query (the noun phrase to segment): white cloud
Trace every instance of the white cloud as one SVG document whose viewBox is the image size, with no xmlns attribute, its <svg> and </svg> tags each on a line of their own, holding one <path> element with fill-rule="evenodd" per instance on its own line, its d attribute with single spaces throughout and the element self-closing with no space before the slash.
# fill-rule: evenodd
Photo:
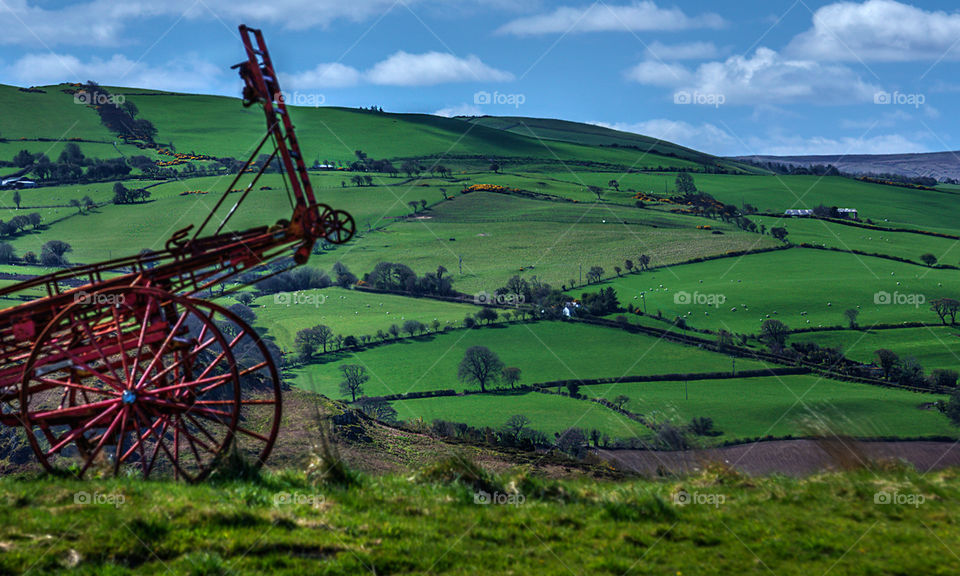
<svg viewBox="0 0 960 576">
<path fill-rule="evenodd" d="M 950 59 L 960 58 L 957 42 L 960 37 L 960 13 L 948 13 L 941 11 L 928 11 L 892 0 L 869 0 L 862 3 L 843 2 L 828 5 L 816 10 L 813 19 L 813 28 L 795 37 L 788 46 L 786 53 L 810 59 L 845 61 L 892 61 L 937 60 L 945 56 Z"/>
<path fill-rule="evenodd" d="M 751 154 L 786 156 L 831 155 L 890 154 L 900 154 L 930 152 L 930 148 L 901 134 L 886 134 L 867 138 L 863 137 L 844 137 L 838 138 L 814 137 L 754 138 L 750 139 Z"/>
<path fill-rule="evenodd" d="M 119 44 L 125 36 L 129 37 L 128 25 L 152 18 L 164 17 L 173 21 L 182 16 L 189 20 L 256 23 L 260 26 L 275 25 L 291 30 L 302 30 L 328 26 L 339 19 L 359 22 L 375 18 L 400 5 L 396 0 L 273 0 L 266 2 L 259 0 L 164 0 L 160 1 L 136 0 L 90 0 L 55 8 L 47 7 L 48 2 L 25 0 L 4 0 L 0 5 L 0 24 L 4 29 L 0 44 L 14 44 L 36 46 L 77 45 L 92 45 L 107 46 Z M 404 0 L 408 6 L 423 5 L 428 8 L 447 8 L 451 5 L 486 6 L 491 0 Z M 163 26 L 156 29 L 156 34 L 144 40 L 148 45 L 168 27 Z M 503 3 L 493 2 L 496 8 L 504 7 Z"/>
<path fill-rule="evenodd" d="M 337 88 L 354 86 L 360 83 L 362 79 L 362 73 L 355 68 L 338 63 L 321 63 L 313 69 L 296 74 L 288 75 L 279 75 L 284 89 L 304 90 L 324 88 Z"/>
<path fill-rule="evenodd" d="M 626 78 L 647 85 L 674 87 L 688 83 L 693 80 L 693 74 L 681 65 L 652 60 L 647 60 L 638 64 L 626 72 Z"/>
<path fill-rule="evenodd" d="M 697 150 L 719 155 L 725 154 L 734 149 L 738 146 L 738 140 L 724 130 L 710 123 L 705 123 L 698 126 L 686 122 L 667 119 L 655 119 L 637 123 L 613 123 L 595 122 L 594 124 L 616 130 L 644 135 L 675 143 Z"/>
<path fill-rule="evenodd" d="M 42 85 L 91 80 L 104 84 L 175 91 L 213 93 L 234 95 L 240 87 L 234 75 L 193 53 L 158 66 L 133 61 L 118 53 L 107 59 L 93 57 L 84 61 L 74 55 L 53 53 L 39 54 L 30 53 L 0 71 L 0 80 L 18 85 Z M 323 63 L 310 70 L 281 76 L 281 84 L 286 91 L 299 91 L 349 87 L 365 84 L 403 86 L 422 86 L 460 82 L 503 82 L 512 80 L 514 75 L 488 66 L 475 56 L 460 58 L 453 55 L 434 52 L 419 54 L 398 52 L 364 71 L 339 63 Z M 225 82 L 234 78 L 232 85 Z"/>
<path fill-rule="evenodd" d="M 659 7 L 652 1 L 644 0 L 625 5 L 608 5 L 600 2 L 581 7 L 560 7 L 552 12 L 513 20 L 500 28 L 498 32 L 523 36 L 531 35 L 565 33 L 569 31 L 578 32 L 634 31 L 671 31 L 698 28 L 720 28 L 725 24 L 722 18 L 715 14 L 706 14 L 690 17 L 678 8 L 664 9 Z"/>
<path fill-rule="evenodd" d="M 112 45 L 117 43 L 126 21 L 132 18 L 153 16 L 167 11 L 162 4 L 136 1 L 120 2 L 101 0 L 68 5 L 57 9 L 48 9 L 26 0 L 5 0 L 0 7 L 0 25 L 5 31 L 0 37 L 0 44 L 24 44 L 38 46 L 65 44 L 80 45 Z"/>
<path fill-rule="evenodd" d="M 637 123 L 612 123 L 596 122 L 597 125 L 622 131 L 635 133 L 660 139 L 719 156 L 764 155 L 789 156 L 821 155 L 890 154 L 929 152 L 929 148 L 914 138 L 894 133 L 879 135 L 871 137 L 810 137 L 776 134 L 749 137 L 744 141 L 728 131 L 711 123 L 695 124 L 667 119 L 655 119 Z"/>
<path fill-rule="evenodd" d="M 802 101 L 823 104 L 853 104 L 871 101 L 880 88 L 865 82 L 848 67 L 838 64 L 824 64 L 808 60 L 789 59 L 768 48 L 761 47 L 756 50 L 752 57 L 734 56 L 723 61 L 709 62 L 700 65 L 694 70 L 689 70 L 681 65 L 644 61 L 626 73 L 628 78 L 644 84 L 669 87 L 695 95 L 721 95 L 725 104 L 765 105 Z"/>
<path fill-rule="evenodd" d="M 471 55 L 465 58 L 460 58 L 450 54 L 435 52 L 420 54 L 411 54 L 401 51 L 378 63 L 364 75 L 371 84 L 401 86 L 422 86 L 456 82 L 494 81 L 499 82 L 513 80 L 512 74 L 491 67 L 483 63 L 478 57 Z"/>
<path fill-rule="evenodd" d="M 226 84 L 224 72 L 220 67 L 204 60 L 195 54 L 186 55 L 181 59 L 157 67 L 132 61 L 122 55 L 117 54 L 108 59 L 92 58 L 84 61 L 72 55 L 48 53 L 43 54 L 27 54 L 4 69 L 3 76 L 20 85 L 42 85 L 92 80 L 105 85 L 145 88 L 182 92 L 226 93 L 231 95 L 237 91 L 231 85 Z"/>
<path fill-rule="evenodd" d="M 478 106 L 469 104 L 461 104 L 453 106 L 446 107 L 436 111 L 433 115 L 451 118 L 458 116 L 482 116 L 483 113 Z"/>
<path fill-rule="evenodd" d="M 720 55 L 716 46 L 710 42 L 697 42 L 681 44 L 667 45 L 656 40 L 647 47 L 646 53 L 650 58 L 662 60 L 695 60 L 715 58 Z"/>
</svg>

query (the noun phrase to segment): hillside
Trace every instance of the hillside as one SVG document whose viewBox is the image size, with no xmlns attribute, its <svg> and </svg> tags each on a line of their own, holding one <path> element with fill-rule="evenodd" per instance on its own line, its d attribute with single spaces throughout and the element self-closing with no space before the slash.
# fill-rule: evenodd
<svg viewBox="0 0 960 576">
<path fill-rule="evenodd" d="M 594 164 L 634 168 L 653 167 L 691 168 L 717 163 L 715 158 L 700 154 L 675 154 L 673 144 L 665 150 L 670 156 L 629 149 L 600 149 L 588 142 L 543 141 L 533 137 L 429 115 L 382 113 L 356 109 L 295 107 L 291 113 L 306 157 L 312 160 L 350 163 L 355 160 L 355 150 L 362 150 L 372 158 L 398 160 L 411 158 L 489 162 L 502 159 L 535 160 L 550 163 Z M 175 150 L 215 156 L 241 157 L 262 135 L 263 117 L 257 108 L 243 109 L 236 98 L 185 94 L 107 87 L 112 94 L 134 104 L 139 111 L 139 117 L 149 119 L 157 129 L 155 141 L 175 146 Z M 75 103 L 68 84 L 36 88 L 42 92 L 26 91 L 10 86 L 0 86 L 0 105 L 19 113 L 0 118 L 0 159 L 11 157 L 21 148 L 45 152 L 51 157 L 59 153 L 58 141 L 77 138 L 111 146 L 116 138 L 99 125 L 95 111 L 90 107 Z M 119 156 L 105 147 L 97 149 L 96 157 Z M 132 146 L 120 146 L 126 153 L 137 153 Z M 39 138 L 56 145 L 39 145 Z"/>
<path fill-rule="evenodd" d="M 122 479 L 79 482 L 60 479 L 0 479 L 0 521 L 0 572 L 11 573 L 141 574 L 146 573 L 207 574 L 644 574 L 949 574 L 955 566 L 947 544 L 960 538 L 955 518 L 960 512 L 960 492 L 954 471 L 920 474 L 897 468 L 820 475 L 809 479 L 747 478 L 718 465 L 690 478 L 620 481 L 543 479 L 520 469 L 493 476 L 477 472 L 470 462 L 451 457 L 446 464 L 427 466 L 408 476 L 361 477 L 354 487 L 317 484 L 300 472 L 273 473 L 258 481 L 224 481 L 198 486 Z"/>
<path fill-rule="evenodd" d="M 893 174 L 911 177 L 930 177 L 942 181 L 948 179 L 954 180 L 960 178 L 960 153 L 953 151 L 941 152 L 906 154 L 860 155 L 856 154 L 842 155 L 780 156 L 768 156 L 760 155 L 736 157 L 732 160 L 748 162 L 769 162 L 808 167 L 814 165 L 825 165 L 832 164 L 844 173 L 869 175 L 874 174 Z"/>
<path fill-rule="evenodd" d="M 751 166 L 719 158 L 688 148 L 662 140 L 633 133 L 620 131 L 596 125 L 556 119 L 547 119 L 523 117 L 507 117 L 482 116 L 478 117 L 458 117 L 458 119 L 474 125 L 479 125 L 544 140 L 562 141 L 593 146 L 634 148 L 657 155 L 670 156 L 692 161 L 707 166 L 716 166 L 735 173 L 763 173 L 763 171 Z"/>
<path fill-rule="evenodd" d="M 511 451 L 498 465 L 561 452 L 580 456 L 586 447 L 621 453 L 636 449 L 677 450 L 806 437 L 812 418 L 840 433 L 866 439 L 930 441 L 956 437 L 956 429 L 944 411 L 957 361 L 956 331 L 930 309 L 929 301 L 957 296 L 955 204 L 960 191 L 948 186 L 919 190 L 835 176 L 774 175 L 658 140 L 571 122 L 522 118 L 455 119 L 344 108 L 294 108 L 291 113 L 306 152 L 312 184 L 320 201 L 353 214 L 358 234 L 345 246 L 318 244 L 304 273 L 274 285 L 229 283 L 201 296 L 237 309 L 276 350 L 286 385 L 312 398 L 327 396 L 389 423 L 404 438 L 424 436 Z M 74 101 L 72 84 L 26 91 L 2 86 L 0 100 L 23 113 L 0 119 L 0 175 L 27 169 L 40 186 L 0 192 L 0 282 L 6 285 L 61 269 L 164 247 L 173 232 L 204 219 L 263 130 L 261 114 L 236 99 L 106 87 L 132 123 L 145 123 L 151 136 L 106 131 L 95 108 Z M 225 229 L 236 231 L 277 222 L 291 215 L 282 175 L 268 169 Z M 493 381 L 482 385 L 459 374 L 462 359 L 471 348 L 487 348 L 504 365 Z M 822 204 L 858 207 L 862 223 L 783 218 L 784 210 Z M 277 466 L 300 465 L 313 436 L 287 427 L 297 446 L 281 441 L 274 462 Z M 418 446 L 362 451 L 374 471 L 395 470 L 403 455 L 431 449 Z M 367 378 L 355 399 L 342 390 L 343 375 L 350 366 L 361 366 Z M 869 365 L 881 345 L 896 354 L 894 369 L 881 375 Z M 876 298 L 883 293 L 909 296 L 926 304 L 892 306 Z M 771 319 L 783 323 L 783 343 L 770 342 L 762 328 Z M 44 294 L 38 287 L 0 300 L 4 308 Z M 49 242 L 66 242 L 69 252 L 50 258 Z M 321 327 L 327 329 L 324 343 L 309 340 Z M 510 421 L 523 423 L 521 432 L 506 433 Z M 516 297 L 492 307 L 494 294 Z M 141 195 L 133 202 L 116 192 Z"/>
</svg>

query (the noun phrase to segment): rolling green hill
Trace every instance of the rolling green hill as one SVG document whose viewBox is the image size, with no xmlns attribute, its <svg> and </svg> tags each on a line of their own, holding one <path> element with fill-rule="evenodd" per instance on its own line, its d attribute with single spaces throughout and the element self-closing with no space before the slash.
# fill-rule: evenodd
<svg viewBox="0 0 960 576">
<path fill-rule="evenodd" d="M 480 125 L 542 140 L 553 140 L 593 146 L 634 148 L 657 155 L 672 156 L 705 165 L 714 165 L 731 171 L 754 174 L 767 173 L 753 166 L 716 157 L 666 141 L 638 134 L 620 131 L 601 126 L 556 119 L 547 119 L 523 117 L 504 117 L 483 116 L 479 117 L 458 117 L 458 119 L 474 125 Z"/>
<path fill-rule="evenodd" d="M 306 158 L 346 162 L 355 160 L 354 152 L 359 149 L 373 158 L 432 158 L 488 160 L 508 158 L 563 162 L 608 164 L 634 168 L 660 166 L 690 169 L 716 160 L 705 155 L 665 156 L 626 149 L 600 149 L 594 146 L 560 141 L 545 142 L 533 137 L 429 115 L 380 113 L 353 109 L 295 107 L 291 111 Z M 189 151 L 216 156 L 243 156 L 258 142 L 263 130 L 263 116 L 257 108 L 243 109 L 236 98 L 171 93 L 110 87 L 111 94 L 121 95 L 139 109 L 139 118 L 149 119 L 158 130 L 156 142 L 172 143 L 179 152 Z M 63 92 L 68 85 L 40 87 L 44 93 L 22 91 L 15 87 L 0 86 L 0 103 L 7 109 L 19 110 L 15 116 L 0 121 L 0 135 L 10 141 L 24 137 L 57 139 L 74 137 L 109 142 L 116 139 L 100 125 L 94 109 L 74 103 L 72 96 Z"/>
<path fill-rule="evenodd" d="M 318 246 L 309 265 L 329 272 L 340 261 L 361 279 L 380 262 L 400 262 L 420 275 L 444 268 L 455 290 L 467 295 L 498 290 L 514 275 L 564 289 L 570 300 L 612 285 L 622 307 L 607 316 L 662 328 L 678 316 L 710 338 L 721 329 L 741 334 L 751 347 L 764 319 L 779 318 L 791 328 L 837 328 L 796 338 L 844 347 L 852 359 L 867 360 L 881 344 L 920 358 L 926 370 L 958 367 L 952 332 L 913 330 L 863 332 L 845 329 L 844 310 L 857 308 L 861 325 L 937 320 L 926 305 L 879 305 L 874 298 L 880 292 L 925 298 L 956 297 L 958 271 L 847 253 L 800 248 L 740 256 L 744 252 L 780 246 L 768 230 L 785 225 L 790 240 L 917 261 L 928 251 L 947 264 L 956 263 L 955 240 L 904 232 L 886 233 L 812 220 L 785 220 L 775 216 L 788 208 L 826 204 L 860 209 L 861 217 L 892 227 L 957 233 L 955 189 L 920 191 L 836 177 L 778 176 L 652 138 L 572 122 L 523 118 L 448 118 L 339 108 L 292 108 L 291 113 L 308 162 L 331 162 L 343 168 L 358 159 L 358 149 L 372 159 L 390 159 L 398 169 L 405 160 L 416 160 L 426 170 L 418 175 L 315 169 L 310 175 L 319 200 L 354 215 L 359 233 L 346 247 Z M 557 322 L 525 323 L 500 321 L 491 328 L 463 331 L 464 319 L 479 310 L 475 305 L 330 288 L 309 293 L 329 298 L 315 307 L 287 307 L 267 293 L 253 301 L 254 325 L 294 360 L 296 332 L 322 323 L 341 336 L 369 336 L 410 319 L 455 330 L 316 356 L 287 374 L 289 384 L 338 398 L 342 365 L 357 362 L 369 369 L 366 395 L 467 388 L 457 377 L 457 365 L 468 345 L 486 345 L 523 372 L 522 384 L 572 378 L 586 380 L 624 375 L 727 371 L 729 356 L 610 328 Z M 150 186 L 149 202 L 114 205 L 112 181 L 46 185 L 18 192 L 19 210 L 11 190 L 0 191 L 0 221 L 38 211 L 42 225 L 3 235 L 15 255 L 0 268 L 3 283 L 53 270 L 21 258 L 53 239 L 71 243 L 70 263 L 91 263 L 162 246 L 174 231 L 202 221 L 234 176 L 211 159 L 177 159 L 163 151 L 125 144 L 102 126 L 94 108 L 75 103 L 66 84 L 32 91 L 0 86 L 0 104 L 18 113 L 0 117 L 0 175 L 18 170 L 10 162 L 20 149 L 55 160 L 72 138 L 89 160 L 143 155 L 165 164 L 161 173 L 148 166 L 134 170 L 123 184 L 131 188 Z M 180 153 L 244 159 L 264 131 L 262 114 L 232 98 L 111 87 L 157 128 L 156 143 Z M 400 420 L 443 418 L 496 427 L 510 414 L 528 413 L 537 428 L 549 433 L 580 424 L 623 439 L 648 432 L 632 420 L 626 427 L 615 411 L 571 398 L 539 394 L 468 396 L 395 401 Z M 628 387 L 638 412 L 715 417 L 729 440 L 754 437 L 769 428 L 811 378 L 794 378 L 789 387 L 754 387 L 763 380 L 707 384 L 722 397 L 681 408 L 674 404 L 672 383 Z M 880 417 L 892 424 L 876 433 L 914 437 L 951 432 L 945 416 L 931 412 L 915 427 L 916 401 L 943 398 L 900 392 L 885 406 L 883 388 L 833 384 L 816 401 L 867 425 Z M 291 209 L 280 174 L 267 173 L 226 229 L 239 230 L 288 218 Z M 765 215 L 697 216 L 677 197 L 678 169 L 692 172 L 697 187 L 734 210 L 750 203 Z M 674 299 L 680 291 L 694 298 L 723 298 L 721 306 Z M 69 203 L 86 195 L 98 205 L 85 211 Z M 772 434 L 795 434 L 799 429 L 786 420 Z M 642 258 L 649 257 L 653 270 L 630 274 Z M 646 308 L 650 316 L 629 315 L 626 307 Z M 604 282 L 586 284 L 595 266 Z M 428 172 L 439 163 L 450 171 Z M 760 367 L 738 360 L 738 368 Z"/>
</svg>

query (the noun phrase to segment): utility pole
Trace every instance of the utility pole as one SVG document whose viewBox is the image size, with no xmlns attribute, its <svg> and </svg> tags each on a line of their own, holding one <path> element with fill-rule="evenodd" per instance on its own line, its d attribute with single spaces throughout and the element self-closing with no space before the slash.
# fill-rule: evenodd
<svg viewBox="0 0 960 576">
<path fill-rule="evenodd" d="M 463 258 L 461 254 L 459 257 L 459 273 L 462 277 L 462 262 Z"/>
<path fill-rule="evenodd" d="M 583 284 L 582 275 L 582 263 L 580 263 L 579 266 L 579 283 L 582 287 Z"/>
</svg>

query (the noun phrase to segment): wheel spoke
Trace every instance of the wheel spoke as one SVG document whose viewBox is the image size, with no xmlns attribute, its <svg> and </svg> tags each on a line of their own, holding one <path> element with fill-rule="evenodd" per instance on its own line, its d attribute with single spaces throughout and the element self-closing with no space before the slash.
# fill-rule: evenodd
<svg viewBox="0 0 960 576">
<path fill-rule="evenodd" d="M 184 364 L 189 360 L 193 360 L 198 354 L 215 342 L 215 338 L 211 338 L 206 342 L 193 350 L 184 355 L 176 362 L 172 363 L 156 374 L 146 382 L 142 388 L 146 388 L 151 384 L 164 376 L 172 370 Z M 217 361 L 225 355 L 222 352 Z"/>
<path fill-rule="evenodd" d="M 86 471 L 96 458 L 106 441 L 112 434 L 123 415 L 123 410 L 113 420 L 107 430 L 103 433 L 94 449 L 88 457 L 87 461 L 80 471 L 79 476 L 83 476 Z"/>
<path fill-rule="evenodd" d="M 176 323 L 170 330 L 160 347 L 155 353 L 154 357 L 149 364 L 135 387 L 137 389 L 141 388 L 144 380 L 149 373 L 154 367 L 156 363 L 162 356 L 167 347 L 174 337 L 176 333 L 187 317 L 188 310 L 184 310 L 180 315 Z"/>
<path fill-rule="evenodd" d="M 124 378 L 122 379 L 125 383 L 130 376 L 128 366 L 128 362 L 127 351 L 124 344 L 123 337 L 123 331 L 120 325 L 117 306 L 111 307 L 113 319 L 114 328 L 116 332 L 116 336 L 117 346 L 119 346 Z"/>
<path fill-rule="evenodd" d="M 131 369 L 131 373 L 127 379 L 128 382 L 134 382 L 136 379 L 136 374 L 139 364 L 146 337 L 147 328 L 149 325 L 150 311 L 151 305 L 156 301 L 152 295 L 148 295 L 143 319 L 141 321 L 141 328 L 137 343 L 135 358 Z"/>
<path fill-rule="evenodd" d="M 85 331 L 90 343 L 100 356 L 101 360 L 104 364 L 112 373 L 117 382 L 121 382 L 124 380 L 116 373 L 116 368 L 105 353 L 99 343 L 99 338 L 93 334 L 88 322 L 84 321 L 79 321 L 81 328 Z M 122 353 L 123 348 L 121 344 L 120 349 Z"/>
<path fill-rule="evenodd" d="M 119 404 L 115 403 L 96 417 L 89 421 L 82 427 L 73 429 L 67 434 L 65 438 L 60 438 L 59 441 L 48 450 L 47 455 L 53 455 L 72 442 L 89 430 L 99 421 L 118 409 Z"/>
<path fill-rule="evenodd" d="M 104 396 L 110 396 L 115 397 L 119 395 L 115 392 L 83 385 L 78 383 L 42 377 L 37 377 L 38 381 L 48 385 L 52 388 L 61 387 L 68 389 L 78 390 L 84 392 L 89 392 Z M 44 391 L 44 387 L 34 387 L 34 393 Z"/>
<path fill-rule="evenodd" d="M 51 345 L 56 348 L 58 352 L 66 356 L 75 364 L 74 368 L 79 367 L 97 377 L 97 379 L 119 391 L 123 388 L 122 383 L 95 369 L 81 359 L 69 350 L 63 348 L 56 342 Z"/>
</svg>

